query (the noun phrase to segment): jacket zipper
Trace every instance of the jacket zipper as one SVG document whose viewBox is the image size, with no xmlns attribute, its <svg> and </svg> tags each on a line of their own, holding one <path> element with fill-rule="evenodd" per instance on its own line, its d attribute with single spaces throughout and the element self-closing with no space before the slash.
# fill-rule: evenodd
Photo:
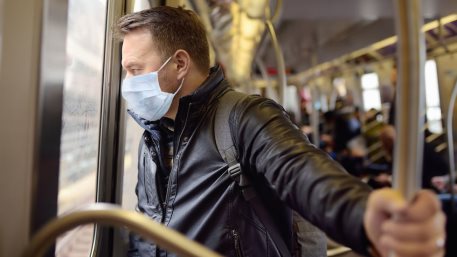
<svg viewBox="0 0 457 257">
<path fill-rule="evenodd" d="M 177 171 L 176 164 L 177 166 L 180 158 L 181 150 L 182 149 L 179 149 L 181 138 L 183 134 L 187 124 L 191 107 L 192 107 L 192 102 L 191 104 L 190 102 L 189 107 L 187 110 L 186 117 L 183 128 L 179 137 L 176 152 L 176 157 L 174 163 L 173 161 L 173 166 L 169 176 L 166 190 L 166 194 L 165 199 L 163 204 L 164 208 L 163 207 L 162 223 L 166 222 L 165 221 L 165 218 L 166 210 L 168 206 L 169 197 L 172 178 L 172 174 L 176 172 Z"/>
<path fill-rule="evenodd" d="M 233 239 L 234 241 L 234 245 L 237 257 L 243 257 L 243 253 L 242 253 L 240 241 L 240 237 L 237 231 L 238 230 L 233 229 L 232 232 Z"/>
<path fill-rule="evenodd" d="M 178 142 L 177 146 L 179 147 L 181 142 L 181 138 L 182 138 L 185 128 L 186 128 L 189 116 L 190 110 L 191 109 L 193 104 L 191 103 L 190 102 L 186 115 L 186 117 L 183 128 L 180 134 L 178 140 Z M 176 149 L 177 152 L 179 152 L 179 149 Z"/>
<path fill-rule="evenodd" d="M 151 138 L 146 137 L 145 139 L 145 143 L 151 143 L 153 149 L 158 149 L 158 147 L 154 140 Z M 148 147 L 149 156 L 150 154 L 151 158 L 152 158 L 157 154 L 152 151 L 148 145 L 147 149 Z M 165 210 L 165 205 L 162 201 L 161 203 L 162 211 L 162 219 L 163 221 L 164 212 L 165 214 L 164 208 Z M 149 204 L 149 196 L 150 195 L 146 194 L 147 200 Z M 159 199 L 161 198 L 159 197 L 158 197 Z"/>
<path fill-rule="evenodd" d="M 150 142 L 153 146 L 154 144 L 152 139 L 151 139 L 147 136 L 145 136 L 144 139 L 144 143 L 146 146 L 147 151 L 151 158 L 153 157 L 153 153 L 150 148 L 149 144 Z M 145 168 L 144 173 L 144 179 L 146 195 L 146 199 L 148 204 L 152 203 L 151 202 L 150 196 L 146 188 L 146 184 L 148 181 L 146 180 L 147 174 L 146 176 L 146 172 L 150 172 L 149 168 L 147 171 Z"/>
</svg>

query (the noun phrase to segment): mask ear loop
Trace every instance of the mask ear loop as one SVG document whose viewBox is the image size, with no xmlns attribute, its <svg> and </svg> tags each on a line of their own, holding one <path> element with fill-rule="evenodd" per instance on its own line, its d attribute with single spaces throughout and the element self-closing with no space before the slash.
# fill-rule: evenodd
<svg viewBox="0 0 457 257">
<path fill-rule="evenodd" d="M 162 65 L 157 71 L 158 72 L 165 66 L 166 66 L 167 63 L 171 60 L 172 56 L 170 56 Z"/>
<path fill-rule="evenodd" d="M 179 87 L 174 94 L 175 96 L 177 94 L 182 87 L 183 86 L 184 78 L 183 78 Z"/>
<path fill-rule="evenodd" d="M 172 56 L 170 56 L 162 65 L 157 71 L 158 72 L 171 60 Z M 184 78 L 183 78 L 179 87 L 173 95 L 176 95 L 182 87 L 183 86 Z"/>
</svg>

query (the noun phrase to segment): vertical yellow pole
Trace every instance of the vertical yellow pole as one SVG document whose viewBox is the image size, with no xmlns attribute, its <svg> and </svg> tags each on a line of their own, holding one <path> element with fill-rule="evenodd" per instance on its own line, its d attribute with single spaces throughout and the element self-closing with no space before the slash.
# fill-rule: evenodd
<svg viewBox="0 0 457 257">
<path fill-rule="evenodd" d="M 423 138 L 425 107 L 424 94 L 425 89 L 424 76 L 425 54 L 425 43 L 423 31 L 421 31 L 423 20 L 420 0 L 394 0 L 396 11 L 396 28 L 398 36 L 397 52 L 398 54 L 398 78 L 396 90 L 396 129 L 393 186 L 398 190 L 409 200 L 421 186 L 423 149 L 424 137 Z"/>
</svg>

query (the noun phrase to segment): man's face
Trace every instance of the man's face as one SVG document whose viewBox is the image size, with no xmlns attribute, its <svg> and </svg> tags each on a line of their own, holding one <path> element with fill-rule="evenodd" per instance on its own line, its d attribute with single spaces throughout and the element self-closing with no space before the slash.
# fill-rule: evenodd
<svg viewBox="0 0 457 257">
<path fill-rule="evenodd" d="M 126 78 L 139 75 L 145 74 L 156 71 L 160 68 L 165 60 L 162 60 L 161 55 L 152 39 L 151 35 L 149 31 L 140 29 L 128 33 L 124 36 L 122 51 L 122 65 L 126 73 Z M 169 60 L 171 61 L 161 69 L 159 73 L 159 83 L 162 91 L 169 92 L 174 92 L 176 89 L 176 76 L 173 81 L 173 71 L 170 69 L 166 69 L 173 65 L 173 60 Z"/>
</svg>

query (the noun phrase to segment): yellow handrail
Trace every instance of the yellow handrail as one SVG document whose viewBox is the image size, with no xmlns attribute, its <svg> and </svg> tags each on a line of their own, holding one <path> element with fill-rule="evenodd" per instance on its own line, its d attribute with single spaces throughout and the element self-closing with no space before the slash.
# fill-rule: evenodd
<svg viewBox="0 0 457 257">
<path fill-rule="evenodd" d="M 29 245 L 24 252 L 23 257 L 41 257 L 57 238 L 61 234 L 78 226 L 88 224 L 95 223 L 103 225 L 125 227 L 138 234 L 144 238 L 152 241 L 165 250 L 177 253 L 179 256 L 188 257 L 223 257 L 200 244 L 190 240 L 181 234 L 166 227 L 154 221 L 142 214 L 131 211 L 124 210 L 113 204 L 100 203 L 96 203 L 75 212 L 65 215 L 60 216 L 43 227 L 32 239 Z"/>
</svg>

